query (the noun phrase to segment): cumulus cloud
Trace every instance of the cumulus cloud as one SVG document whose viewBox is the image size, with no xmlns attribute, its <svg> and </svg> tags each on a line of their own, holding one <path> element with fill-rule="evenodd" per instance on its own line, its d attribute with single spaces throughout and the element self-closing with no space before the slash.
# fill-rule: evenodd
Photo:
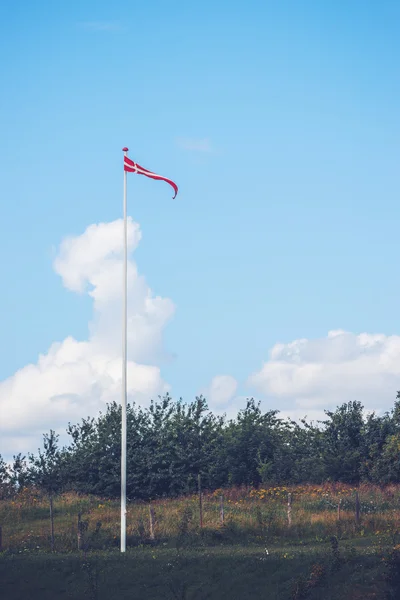
<svg viewBox="0 0 400 600">
<path fill-rule="evenodd" d="M 218 375 L 213 378 L 209 386 L 203 392 L 211 409 L 224 407 L 232 400 L 236 393 L 238 387 L 238 383 L 236 379 L 229 375 Z"/>
<path fill-rule="evenodd" d="M 250 376 L 248 383 L 263 395 L 275 400 L 276 408 L 281 408 L 286 415 L 301 417 L 306 415 L 310 418 L 319 418 L 323 416 L 323 409 L 334 408 L 341 403 L 354 400 L 360 400 L 367 410 L 388 410 L 392 405 L 396 392 L 400 387 L 400 336 L 362 333 L 358 335 L 345 331 L 329 331 L 327 337 L 317 340 L 301 339 L 285 344 L 276 344 L 271 350 L 269 360 L 263 364 L 262 368 Z"/>
<path fill-rule="evenodd" d="M 82 416 L 95 415 L 111 400 L 120 400 L 121 380 L 121 299 L 122 265 L 122 219 L 112 222 L 89 226 L 82 235 L 65 239 L 54 262 L 54 269 L 61 277 L 65 287 L 77 293 L 88 294 L 93 300 L 93 319 L 90 324 L 88 339 L 83 341 L 68 337 L 63 341 L 52 344 L 47 353 L 39 357 L 36 364 L 27 365 L 8 379 L 0 383 L 0 430 L 3 454 L 32 449 L 32 439 L 40 441 L 42 432 L 51 428 L 64 429 L 68 421 L 78 421 Z M 174 305 L 171 300 L 153 295 L 144 278 L 139 274 L 135 262 L 130 259 L 128 265 L 128 362 L 127 377 L 129 399 L 144 404 L 156 395 L 165 393 L 170 387 L 162 380 L 158 363 L 164 356 L 162 345 L 163 329 L 174 313 Z M 128 241 L 130 254 L 136 248 L 141 238 L 140 226 L 128 220 Z"/>
</svg>

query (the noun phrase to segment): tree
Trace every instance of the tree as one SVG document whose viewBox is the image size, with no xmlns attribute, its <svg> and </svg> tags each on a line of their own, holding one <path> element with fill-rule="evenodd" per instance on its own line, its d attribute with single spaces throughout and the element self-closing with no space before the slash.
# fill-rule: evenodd
<svg viewBox="0 0 400 600">
<path fill-rule="evenodd" d="M 0 454 L 0 484 L 2 484 L 8 482 L 9 478 L 8 466 Z"/>
<path fill-rule="evenodd" d="M 202 475 L 204 486 L 218 485 L 222 482 L 218 459 L 221 448 L 223 418 L 214 416 L 208 409 L 205 399 L 201 395 L 188 405 L 181 400 L 176 402 L 167 394 L 150 403 L 149 409 L 142 409 L 130 404 L 127 408 L 127 496 L 131 499 L 137 498 L 146 499 L 195 491 L 198 473 Z M 121 406 L 113 402 L 98 419 L 86 419 L 79 425 L 70 425 L 68 431 L 72 438 L 67 457 L 69 485 L 81 491 L 108 496 L 118 496 L 120 491 L 121 417 Z"/>
<path fill-rule="evenodd" d="M 363 407 L 360 402 L 354 401 L 343 404 L 334 411 L 324 411 L 328 418 L 322 422 L 324 427 L 321 439 L 323 450 L 323 457 L 325 472 L 328 479 L 334 481 L 340 481 L 348 483 L 358 483 L 361 476 L 361 464 L 366 455 L 365 432 L 365 427 L 363 415 Z"/>
<path fill-rule="evenodd" d="M 30 477 L 35 486 L 44 491 L 49 496 L 50 514 L 51 538 L 51 548 L 53 552 L 55 547 L 54 529 L 53 497 L 61 489 L 63 481 L 63 457 L 58 447 L 58 442 L 59 436 L 51 429 L 50 434 L 43 434 L 43 451 L 39 449 L 37 458 L 31 454 L 29 455 L 30 467 Z"/>
<path fill-rule="evenodd" d="M 389 437 L 395 434 L 398 430 L 397 426 L 392 414 L 386 413 L 382 416 L 378 416 L 374 413 L 367 415 L 364 429 L 365 455 L 361 464 L 361 476 L 363 480 L 370 481 L 374 481 L 379 484 L 382 479 L 382 474 L 379 467 L 385 445 Z"/>
<path fill-rule="evenodd" d="M 263 482 L 282 484 L 309 482 L 320 483 L 324 478 L 324 467 L 322 459 L 323 449 L 321 443 L 321 430 L 317 427 L 303 419 L 298 423 L 288 419 L 275 426 L 273 433 L 273 454 L 268 463 L 260 463 L 260 472 Z"/>
<path fill-rule="evenodd" d="M 30 477 L 26 460 L 26 457 L 20 453 L 13 457 L 13 462 L 9 470 L 9 480 L 11 484 L 15 491 L 21 491 L 22 489 L 30 484 Z"/>
<path fill-rule="evenodd" d="M 0 499 L 4 499 L 9 497 L 12 493 L 13 489 L 10 482 L 10 475 L 8 466 L 0 454 Z"/>
<path fill-rule="evenodd" d="M 372 475 L 373 480 L 381 484 L 398 483 L 400 480 L 400 432 L 390 435 L 389 435 L 385 442 L 382 451 L 373 466 Z"/>
<path fill-rule="evenodd" d="M 181 399 L 175 402 L 167 393 L 143 409 L 131 403 L 127 408 L 127 499 L 146 499 L 190 493 L 196 490 L 198 474 L 205 488 L 214 489 L 230 485 L 289 484 L 307 482 L 340 481 L 357 484 L 360 480 L 387 481 L 384 469 L 389 469 L 391 481 L 397 477 L 396 435 L 400 437 L 400 391 L 392 412 L 379 417 L 373 414 L 365 418 L 361 402 L 350 402 L 325 413 L 327 418 L 317 424 L 280 419 L 277 410 L 262 411 L 260 403 L 250 398 L 234 420 L 216 416 L 208 408 L 206 400 L 202 395 L 187 404 Z M 45 448 L 36 460 L 34 476 L 26 470 L 25 456 L 17 455 L 9 473 L 15 489 L 20 489 L 33 478 L 36 485 L 46 489 L 51 499 L 56 490 L 47 487 L 45 480 L 58 487 L 62 484 L 80 492 L 119 498 L 120 490 L 121 425 L 121 406 L 114 401 L 96 418 L 83 419 L 79 425 L 69 425 L 70 445 L 60 453 L 54 431 L 45 437 Z"/>
<path fill-rule="evenodd" d="M 276 417 L 278 411 L 274 410 L 262 414 L 259 401 L 258 403 L 252 398 L 247 400 L 246 407 L 238 413 L 237 418 L 229 422 L 224 432 L 224 457 L 227 471 L 227 483 L 235 485 L 257 485 L 263 480 L 267 481 L 273 474 L 273 458 L 282 421 Z"/>
<path fill-rule="evenodd" d="M 114 402 L 107 405 L 105 413 L 101 413 L 97 419 L 83 419 L 81 423 L 76 425 L 69 424 L 68 432 L 72 440 L 65 457 L 67 468 L 67 482 L 72 488 L 82 492 L 114 497 L 120 495 L 121 449 L 121 406 Z M 149 418 L 148 413 L 132 404 L 128 404 L 127 409 L 127 494 L 129 498 L 141 497 L 145 483 L 143 476 L 146 462 L 145 447 L 149 432 Z"/>
<path fill-rule="evenodd" d="M 219 459 L 223 441 L 222 433 L 224 424 L 224 417 L 218 417 L 209 411 L 206 399 L 202 396 L 197 396 L 193 402 L 187 405 L 181 400 L 174 405 L 174 409 L 169 424 L 170 439 L 173 450 L 171 455 L 173 479 L 172 483 L 173 493 L 192 492 L 196 489 L 198 476 L 201 475 L 204 488 L 219 487 L 223 482 L 223 471 Z"/>
</svg>

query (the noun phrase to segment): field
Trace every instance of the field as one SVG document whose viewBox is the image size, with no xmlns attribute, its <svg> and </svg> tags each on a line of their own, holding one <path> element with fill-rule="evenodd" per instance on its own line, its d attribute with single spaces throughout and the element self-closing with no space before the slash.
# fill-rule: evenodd
<svg viewBox="0 0 400 600">
<path fill-rule="evenodd" d="M 202 496 L 202 528 L 200 524 L 199 496 L 152 501 L 152 527 L 148 503 L 131 503 L 128 507 L 128 551 L 122 557 L 119 552 L 119 505 L 116 501 L 67 493 L 54 499 L 55 552 L 51 552 L 51 543 L 48 499 L 25 489 L 14 499 L 0 501 L 0 524 L 2 528 L 2 549 L 0 563 L 1 597 L 7 599 L 102 598 L 175 599 L 259 598 L 272 599 L 369 599 L 400 598 L 400 487 L 394 486 L 384 489 L 368 486 L 355 489 L 348 486 L 327 485 L 283 488 L 217 490 Z M 360 498 L 357 512 L 356 492 Z"/>
</svg>

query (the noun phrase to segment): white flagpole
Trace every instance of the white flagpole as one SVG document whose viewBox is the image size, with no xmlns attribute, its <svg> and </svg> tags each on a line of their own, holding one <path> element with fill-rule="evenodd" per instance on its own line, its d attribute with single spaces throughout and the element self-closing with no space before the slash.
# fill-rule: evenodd
<svg viewBox="0 0 400 600">
<path fill-rule="evenodd" d="M 127 470 L 126 466 L 127 458 L 127 419 L 126 415 L 127 409 L 127 173 L 124 169 L 123 219 L 123 236 L 124 240 L 123 273 L 123 289 L 122 344 L 122 392 L 121 437 L 121 553 L 126 552 L 126 476 Z M 123 151 L 126 157 L 128 148 L 124 147 Z"/>
</svg>

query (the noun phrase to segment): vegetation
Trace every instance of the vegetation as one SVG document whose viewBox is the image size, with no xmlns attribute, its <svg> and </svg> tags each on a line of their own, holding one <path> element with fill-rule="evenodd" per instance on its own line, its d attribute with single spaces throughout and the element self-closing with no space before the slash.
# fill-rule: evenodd
<svg viewBox="0 0 400 600">
<path fill-rule="evenodd" d="M 173 499 L 159 499 L 151 502 L 155 515 L 155 538 L 160 543 L 170 545 L 196 543 L 206 540 L 208 544 L 253 544 L 308 541 L 321 542 L 335 536 L 339 539 L 374 537 L 381 543 L 400 544 L 400 506 L 400 486 L 390 486 L 384 489 L 374 485 L 362 485 L 356 489 L 348 485 L 326 484 L 322 486 L 309 485 L 286 487 L 220 489 L 202 494 L 203 528 L 200 528 L 199 499 L 197 494 Z M 67 492 L 54 498 L 54 513 L 56 550 L 68 553 L 77 549 L 78 514 L 84 524 L 83 547 L 101 550 L 119 546 L 120 506 L 119 501 Z M 16 554 L 36 551 L 47 552 L 51 550 L 51 538 L 48 520 L 49 510 L 48 495 L 25 488 L 11 499 L 3 500 L 0 505 L 0 523 L 3 527 L 3 547 Z M 128 545 L 137 546 L 150 540 L 149 503 L 138 501 L 129 503 L 127 509 Z M 360 524 L 355 521 L 356 503 L 356 490 L 360 499 Z M 292 496 L 291 527 L 288 522 L 288 494 Z M 221 519 L 221 495 L 224 509 L 223 523 Z"/>
<path fill-rule="evenodd" d="M 202 396 L 188 405 L 165 396 L 144 409 L 132 405 L 128 407 L 128 552 L 122 558 L 119 554 L 120 432 L 121 413 L 118 404 L 110 404 L 102 415 L 68 427 L 70 444 L 61 449 L 55 432 L 43 435 L 43 448 L 35 455 L 16 455 L 9 466 L 0 456 L 0 521 L 3 549 L 0 553 L 0 578 L 6 598 L 114 598 L 116 588 L 120 598 L 173 598 L 178 599 L 235 598 L 308 599 L 369 598 L 400 598 L 400 392 L 390 413 L 365 416 L 361 402 L 349 402 L 327 413 L 322 423 L 296 422 L 281 419 L 277 410 L 264 413 L 252 398 L 233 420 L 211 414 Z M 197 481 L 202 480 L 202 527 Z M 154 530 L 150 531 L 150 502 L 154 518 Z"/>
<path fill-rule="evenodd" d="M 119 554 L 119 503 L 114 500 L 70 492 L 54 497 L 55 545 L 56 553 L 52 553 L 51 534 L 48 522 L 48 496 L 28 488 L 22 489 L 12 498 L 0 502 L 0 522 L 3 526 L 3 552 L 0 556 L 0 576 L 6 598 L 111 598 L 117 589 L 121 598 L 199 598 L 250 598 L 287 599 L 398 598 L 400 588 L 400 486 L 380 487 L 368 484 L 357 488 L 361 506 L 361 522 L 355 522 L 355 488 L 349 485 L 328 484 L 286 487 L 234 488 L 205 493 L 203 500 L 203 529 L 200 525 L 198 495 L 153 501 L 155 520 L 154 541 L 150 536 L 148 503 L 137 501 L 128 505 L 128 552 L 122 558 Z M 292 524 L 287 523 L 287 493 L 292 495 Z M 81 548 L 78 553 L 78 514 L 83 522 Z M 221 494 L 224 498 L 224 523 L 221 522 Z"/>
<path fill-rule="evenodd" d="M 280 419 L 278 411 L 271 410 L 264 413 L 253 399 L 231 420 L 214 415 L 208 410 L 206 400 L 200 396 L 187 406 L 182 400 L 174 401 L 167 395 L 144 409 L 131 404 L 128 408 L 128 479 L 127 492 L 129 498 L 146 500 L 192 493 L 196 490 L 198 474 L 202 477 L 204 487 L 211 489 L 233 486 L 288 485 L 307 483 L 341 482 L 354 485 L 364 482 L 388 485 L 400 481 L 400 394 L 398 394 L 392 411 L 381 416 L 373 414 L 364 419 L 362 403 L 354 401 L 344 404 L 333 411 L 326 411 L 325 421 L 310 424 L 305 418 L 301 423 Z M 81 423 L 67 426 L 71 444 L 59 450 L 57 437 L 52 431 L 44 437 L 44 450 L 26 460 L 21 454 L 16 455 L 10 470 L 0 458 L 0 494 L 5 497 L 17 489 L 31 485 L 47 490 L 49 496 L 62 489 L 114 498 L 120 494 L 120 406 L 114 402 L 97 418 L 83 419 Z"/>
</svg>

